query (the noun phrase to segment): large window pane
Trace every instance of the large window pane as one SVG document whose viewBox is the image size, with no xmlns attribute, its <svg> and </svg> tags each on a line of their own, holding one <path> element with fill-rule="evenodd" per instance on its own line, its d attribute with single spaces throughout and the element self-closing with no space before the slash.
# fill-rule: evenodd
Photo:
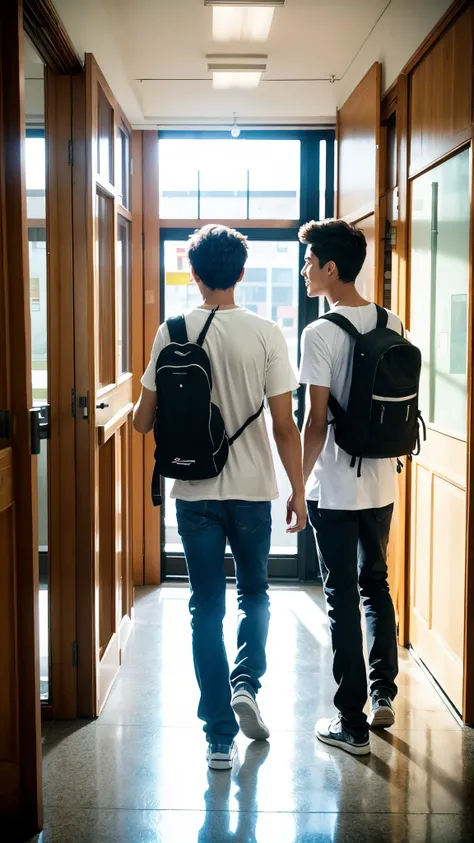
<svg viewBox="0 0 474 843">
<path fill-rule="evenodd" d="M 422 349 L 423 365 L 420 393 L 421 409 L 429 422 L 446 431 L 466 437 L 467 337 L 470 198 L 469 150 L 465 150 L 440 166 L 417 178 L 412 186 L 411 329 L 413 341 Z"/>
<path fill-rule="evenodd" d="M 237 140 L 229 138 L 222 140 L 204 140 L 164 139 L 159 141 L 160 213 L 161 218 L 209 219 L 300 219 L 300 141 Z"/>
</svg>

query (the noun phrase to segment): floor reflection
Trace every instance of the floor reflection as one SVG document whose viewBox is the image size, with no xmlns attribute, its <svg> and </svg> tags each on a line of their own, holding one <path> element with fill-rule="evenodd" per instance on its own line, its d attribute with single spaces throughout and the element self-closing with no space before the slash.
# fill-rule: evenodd
<svg viewBox="0 0 474 843">
<path fill-rule="evenodd" d="M 270 742 L 261 744 L 238 737 L 239 763 L 232 772 L 209 772 L 205 760 L 205 739 L 196 714 L 198 697 L 192 662 L 187 587 L 177 585 L 137 589 L 135 619 L 120 673 L 100 718 L 79 728 L 53 722 L 44 726 L 44 774 L 45 830 L 39 839 L 43 843 L 268 843 L 426 843 L 462 843 L 472 839 L 474 776 L 474 732 L 459 725 L 407 651 L 400 650 L 399 696 L 395 700 L 396 728 L 372 737 L 372 755 L 361 760 L 319 743 L 314 738 L 314 721 L 331 713 L 334 689 L 326 615 L 321 589 L 284 586 L 271 588 L 272 614 L 268 644 L 268 668 L 258 700 L 271 732 Z M 229 588 L 225 638 L 230 661 L 235 657 L 237 612 L 235 589 Z"/>
</svg>

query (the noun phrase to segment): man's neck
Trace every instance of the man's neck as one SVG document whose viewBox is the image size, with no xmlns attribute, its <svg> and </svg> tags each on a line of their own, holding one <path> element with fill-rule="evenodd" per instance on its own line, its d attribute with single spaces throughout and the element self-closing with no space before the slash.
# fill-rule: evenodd
<svg viewBox="0 0 474 843">
<path fill-rule="evenodd" d="M 234 308 L 237 306 L 235 300 L 235 289 L 233 288 L 228 290 L 224 290 L 207 291 L 203 298 L 203 302 L 202 307 L 210 309 L 214 309 L 218 307 L 221 310 Z"/>
<path fill-rule="evenodd" d="M 338 281 L 333 288 L 326 296 L 331 307 L 337 306 L 358 307 L 366 306 L 371 303 L 362 297 L 357 290 L 354 283 L 346 283 Z"/>
</svg>

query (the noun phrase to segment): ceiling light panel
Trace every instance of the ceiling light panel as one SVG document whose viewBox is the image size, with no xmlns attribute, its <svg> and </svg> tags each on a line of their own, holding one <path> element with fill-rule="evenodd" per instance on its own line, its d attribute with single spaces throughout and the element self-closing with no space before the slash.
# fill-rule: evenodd
<svg viewBox="0 0 474 843">
<path fill-rule="evenodd" d="M 238 41 L 261 42 L 268 40 L 274 13 L 274 7 L 249 7 L 213 7 L 213 40 L 220 42 Z"/>
<path fill-rule="evenodd" d="M 248 89 L 254 89 L 258 87 L 261 77 L 261 71 L 215 71 L 213 74 L 213 86 L 215 89 L 226 90 L 233 88 Z"/>
<path fill-rule="evenodd" d="M 239 7 L 237 6 L 252 7 L 256 6 L 265 7 L 281 7 L 285 5 L 285 0 L 204 0 L 204 6 L 221 7 Z"/>
</svg>

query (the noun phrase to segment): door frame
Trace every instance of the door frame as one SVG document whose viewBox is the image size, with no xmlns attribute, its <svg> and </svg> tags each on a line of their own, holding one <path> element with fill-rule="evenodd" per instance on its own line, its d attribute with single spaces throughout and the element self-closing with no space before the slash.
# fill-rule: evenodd
<svg viewBox="0 0 474 843">
<path fill-rule="evenodd" d="M 76 619 L 75 494 L 75 487 L 71 480 L 75 473 L 74 391 L 73 264 L 72 173 L 70 147 L 72 120 L 72 75 L 82 74 L 82 64 L 51 0 L 23 0 L 23 28 L 45 65 L 44 82 L 45 103 L 44 130 L 47 163 L 46 174 L 46 213 L 48 316 L 48 399 L 51 414 L 48 462 L 48 530 L 49 593 L 50 691 L 49 701 L 41 706 L 42 719 L 72 719 L 77 716 Z"/>
<path fill-rule="evenodd" d="M 2 291 L 6 295 L 1 304 L 6 328 L 5 396 L 11 416 L 10 447 L 2 449 L 2 487 L 7 490 L 2 496 L 2 508 L 12 509 L 11 554 L 1 562 L 12 565 L 6 579 L 9 590 L 8 613 L 4 619 L 10 670 L 3 679 L 10 691 L 9 707 L 2 709 L 2 729 L 9 728 L 9 735 L 2 735 L 3 754 L 0 778 L 1 810 L 33 831 L 42 825 L 41 723 L 40 716 L 38 610 L 39 575 L 38 564 L 37 465 L 30 448 L 30 409 L 32 405 L 31 360 L 31 335 L 29 315 L 30 291 L 23 136 L 25 130 L 23 70 L 23 10 L 20 2 L 3 4 L 0 9 L 0 220 Z"/>
<path fill-rule="evenodd" d="M 407 329 L 410 329 L 410 279 L 409 261 L 411 248 L 409 232 L 411 214 L 410 203 L 410 181 L 425 170 L 416 173 L 409 173 L 410 105 L 410 76 L 429 52 L 441 39 L 456 20 L 470 5 L 473 10 L 472 0 L 455 0 L 405 66 L 397 78 L 396 87 L 397 152 L 399 213 L 397 225 L 397 251 L 399 256 L 398 283 L 396 290 L 392 289 L 392 300 Z M 474 617 L 472 611 L 474 596 L 474 466 L 473 452 L 474 432 L 474 369 L 472 357 L 474 346 L 474 300 L 470 295 L 468 313 L 467 433 L 466 549 L 464 657 L 463 662 L 463 722 L 474 726 Z M 402 487 L 402 497 L 405 501 L 402 526 L 398 533 L 400 543 L 401 585 L 404 589 L 403 622 L 400 626 L 400 644 L 408 647 L 410 640 L 409 626 L 411 561 L 410 557 L 411 531 L 410 517 L 412 496 L 410 473 L 408 472 Z M 471 137 L 430 164 L 426 170 L 431 169 L 450 158 L 471 141 L 471 221 L 469 277 L 469 288 L 472 293 L 474 277 L 474 121 L 471 127 Z"/>
</svg>

